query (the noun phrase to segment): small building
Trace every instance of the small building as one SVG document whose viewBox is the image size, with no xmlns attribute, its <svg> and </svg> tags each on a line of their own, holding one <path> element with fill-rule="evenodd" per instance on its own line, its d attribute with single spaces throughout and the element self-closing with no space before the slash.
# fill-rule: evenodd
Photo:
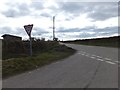
<svg viewBox="0 0 120 90">
<path fill-rule="evenodd" d="M 11 35 L 7 34 L 6 34 L 2 35 L 2 36 L 4 40 L 13 41 L 22 41 L 22 37 Z"/>
</svg>

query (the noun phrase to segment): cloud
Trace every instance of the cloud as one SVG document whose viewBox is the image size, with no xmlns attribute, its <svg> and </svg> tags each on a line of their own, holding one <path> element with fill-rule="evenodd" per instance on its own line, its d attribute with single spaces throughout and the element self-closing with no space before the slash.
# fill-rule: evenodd
<svg viewBox="0 0 120 90">
<path fill-rule="evenodd" d="M 34 9 L 34 10 L 38 10 L 43 9 L 43 2 L 38 1 L 36 0 L 37 1 L 32 1 L 30 5 L 30 7 Z"/>
<path fill-rule="evenodd" d="M 37 11 L 41 12 L 39 11 L 43 9 L 43 2 L 37 1 L 32 1 L 31 3 L 23 2 L 12 2 L 14 3 L 9 2 L 5 3 L 5 4 L 7 8 L 6 10 L 2 11 L 2 14 L 6 16 L 7 17 L 12 17 L 10 18 L 19 17 L 30 15 L 35 15 L 33 14 Z"/>
<path fill-rule="evenodd" d="M 33 28 L 32 34 L 35 35 L 40 35 L 49 33 L 49 32 L 45 30 L 38 27 L 34 27 L 36 28 Z"/>
<path fill-rule="evenodd" d="M 100 29 L 101 28 L 93 27 L 87 27 L 80 29 L 80 28 L 66 29 L 64 31 L 64 28 L 57 31 L 56 33 L 58 37 L 63 38 L 63 37 L 66 38 L 66 37 L 69 38 L 67 37 L 77 39 L 93 38 L 100 37 L 111 36 L 119 34 L 118 33 L 118 27 L 108 27 Z"/>
<path fill-rule="evenodd" d="M 5 27 L 0 27 L 0 34 L 10 34 L 8 33 L 13 32 L 12 28 L 7 26 L 3 26 Z"/>
<path fill-rule="evenodd" d="M 91 18 L 96 21 L 99 20 L 101 21 L 104 20 L 108 19 L 112 17 L 117 17 L 118 13 L 117 15 L 118 9 L 118 3 L 116 2 L 98 2 L 100 3 L 96 2 L 62 2 L 58 4 L 62 6 L 59 8 L 67 13 L 71 13 L 75 15 L 73 16 L 79 16 L 79 14 L 87 13 L 88 14 L 88 18 Z"/>
<path fill-rule="evenodd" d="M 90 29 L 83 31 L 85 32 L 80 33 L 80 35 L 76 37 L 83 38 L 94 38 L 99 37 L 112 36 L 118 34 L 118 27 L 107 27 L 103 29 L 98 29 L 100 28 L 96 29 L 94 29 L 88 30 Z"/>
<path fill-rule="evenodd" d="M 94 3 L 93 5 L 94 7 L 91 13 L 90 11 L 88 14 L 88 18 L 89 17 L 96 21 L 99 20 L 101 21 L 104 20 L 114 17 L 117 17 L 118 15 L 118 3 L 112 2 L 103 2 L 105 3 L 102 2 L 100 3 L 96 3 L 98 4 Z M 96 5 L 95 6 L 95 4 L 96 4 Z"/>
<path fill-rule="evenodd" d="M 48 13 L 41 13 L 40 16 L 46 17 L 50 17 L 52 16 Z"/>
<path fill-rule="evenodd" d="M 59 33 L 63 33 L 76 32 L 80 32 L 80 29 L 79 28 L 75 28 L 69 29 L 60 28 L 57 32 Z"/>
<path fill-rule="evenodd" d="M 2 14 L 6 16 L 7 17 L 11 17 L 11 18 L 25 16 L 30 14 L 30 12 L 29 5 L 25 3 L 13 3 L 15 4 L 10 5 L 12 4 L 7 4 L 8 9 L 4 11 L 2 11 Z"/>
</svg>

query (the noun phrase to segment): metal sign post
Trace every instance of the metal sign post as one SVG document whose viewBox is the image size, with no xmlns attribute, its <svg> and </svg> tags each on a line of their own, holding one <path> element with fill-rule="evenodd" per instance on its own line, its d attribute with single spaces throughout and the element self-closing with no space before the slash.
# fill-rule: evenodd
<svg viewBox="0 0 120 90">
<path fill-rule="evenodd" d="M 33 24 L 29 25 L 24 25 L 24 28 L 27 33 L 29 37 L 30 43 L 30 56 L 32 56 L 32 44 L 31 33 L 33 26 Z"/>
</svg>

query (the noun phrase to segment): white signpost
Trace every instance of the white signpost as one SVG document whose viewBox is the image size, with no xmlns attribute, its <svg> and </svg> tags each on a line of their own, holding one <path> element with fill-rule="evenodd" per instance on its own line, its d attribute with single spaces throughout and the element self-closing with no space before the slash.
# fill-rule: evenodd
<svg viewBox="0 0 120 90">
<path fill-rule="evenodd" d="M 33 24 L 28 24 L 30 25 L 24 25 L 24 28 L 28 35 L 30 40 L 30 56 L 32 56 L 32 42 L 31 37 L 31 33 L 33 26 Z"/>
</svg>

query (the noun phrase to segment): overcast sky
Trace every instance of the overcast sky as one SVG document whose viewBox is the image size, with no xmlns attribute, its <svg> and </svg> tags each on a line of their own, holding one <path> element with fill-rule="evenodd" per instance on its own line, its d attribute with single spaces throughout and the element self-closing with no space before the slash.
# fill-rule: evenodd
<svg viewBox="0 0 120 90">
<path fill-rule="evenodd" d="M 0 35 L 6 34 L 10 34 L 20 36 L 24 38 L 22 39 L 28 39 L 28 37 L 23 27 L 25 25 L 29 24 L 33 24 L 32 36 L 37 38 L 41 38 L 52 39 L 52 19 L 54 15 L 56 16 L 55 21 L 55 27 L 56 25 L 55 32 L 55 36 L 61 40 L 71 40 L 80 39 L 95 38 L 104 37 L 117 36 L 118 34 L 118 3 L 116 2 L 75 2 L 71 1 L 67 2 L 67 1 L 62 2 L 53 0 L 43 0 L 45 1 L 37 0 L 2 0 L 0 3 Z"/>
</svg>

